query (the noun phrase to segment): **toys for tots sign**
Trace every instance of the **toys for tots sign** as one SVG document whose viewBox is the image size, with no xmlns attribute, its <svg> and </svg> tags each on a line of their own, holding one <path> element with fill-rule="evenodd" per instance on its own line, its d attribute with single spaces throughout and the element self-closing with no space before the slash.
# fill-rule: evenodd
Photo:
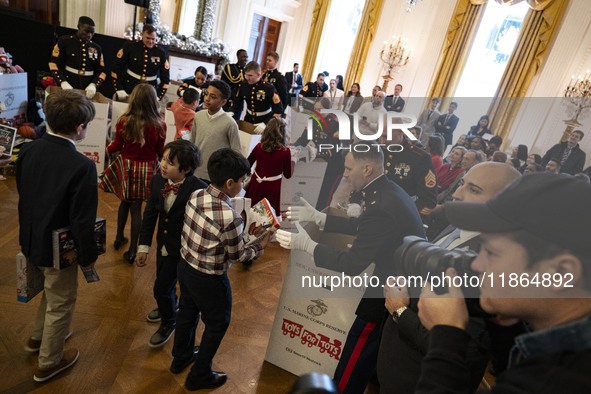
<svg viewBox="0 0 591 394">
<path fill-rule="evenodd" d="M 342 348 L 342 342 L 335 339 L 332 343 L 329 337 L 320 333 L 316 334 L 304 328 L 303 324 L 296 323 L 287 319 L 283 318 L 282 331 L 284 335 L 289 335 L 290 338 L 300 339 L 301 344 L 306 345 L 310 348 L 317 347 L 320 353 L 327 353 L 329 357 L 339 360 Z"/>
</svg>

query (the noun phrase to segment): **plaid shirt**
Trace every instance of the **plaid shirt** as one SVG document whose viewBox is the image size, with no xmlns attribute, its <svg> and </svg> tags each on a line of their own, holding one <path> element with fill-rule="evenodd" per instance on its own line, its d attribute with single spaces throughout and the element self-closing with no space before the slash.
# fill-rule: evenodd
<svg viewBox="0 0 591 394">
<path fill-rule="evenodd" d="M 245 247 L 243 239 L 244 222 L 240 215 L 233 210 L 230 198 L 225 194 L 210 184 L 206 189 L 197 190 L 191 196 L 185 210 L 185 217 L 181 240 L 181 255 L 192 267 L 201 272 L 208 274 L 220 275 L 227 271 L 231 263 L 250 260 L 261 255 L 264 249 L 258 242 Z"/>
</svg>

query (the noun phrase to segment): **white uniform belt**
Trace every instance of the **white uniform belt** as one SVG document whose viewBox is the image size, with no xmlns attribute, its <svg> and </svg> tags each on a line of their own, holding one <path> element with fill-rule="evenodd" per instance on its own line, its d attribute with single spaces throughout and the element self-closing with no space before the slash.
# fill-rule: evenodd
<svg viewBox="0 0 591 394">
<path fill-rule="evenodd" d="M 275 181 L 281 179 L 283 175 L 281 174 L 275 176 L 269 177 L 263 177 L 261 178 L 254 170 L 254 175 L 257 182 L 261 183 L 264 181 Z"/>
<path fill-rule="evenodd" d="M 136 79 L 143 81 L 155 81 L 157 78 L 157 76 L 142 76 L 128 69 L 127 72 L 127 74 L 135 78 Z"/>
<path fill-rule="evenodd" d="M 253 112 L 251 111 L 247 108 L 246 110 L 249 115 L 258 116 L 263 116 L 270 113 L 271 112 L 271 108 L 267 109 L 266 111 L 260 112 Z"/>
<path fill-rule="evenodd" d="M 76 75 L 83 76 L 92 76 L 94 75 L 94 71 L 87 71 L 79 70 L 69 66 L 65 66 L 65 70 L 71 73 L 78 74 Z"/>
</svg>

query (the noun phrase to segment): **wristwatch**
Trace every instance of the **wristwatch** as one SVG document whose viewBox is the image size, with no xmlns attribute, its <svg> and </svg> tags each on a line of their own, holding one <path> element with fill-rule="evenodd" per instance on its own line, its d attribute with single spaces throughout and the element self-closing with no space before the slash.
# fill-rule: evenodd
<svg viewBox="0 0 591 394">
<path fill-rule="evenodd" d="M 403 312 L 408 309 L 406 306 L 403 306 L 399 308 L 391 315 L 394 322 L 398 323 L 400 317 Z"/>
</svg>

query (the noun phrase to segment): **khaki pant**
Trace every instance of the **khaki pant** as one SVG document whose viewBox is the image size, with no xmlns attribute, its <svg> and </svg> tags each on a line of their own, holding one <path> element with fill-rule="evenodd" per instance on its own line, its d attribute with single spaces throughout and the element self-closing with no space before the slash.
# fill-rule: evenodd
<svg viewBox="0 0 591 394">
<path fill-rule="evenodd" d="M 44 290 L 38 311 L 32 338 L 37 340 L 41 339 L 41 345 L 38 360 L 39 369 L 48 369 L 58 364 L 62 360 L 65 338 L 69 331 L 77 296 L 78 278 L 78 265 L 74 264 L 60 271 L 49 267 L 39 267 L 45 277 Z"/>
</svg>

